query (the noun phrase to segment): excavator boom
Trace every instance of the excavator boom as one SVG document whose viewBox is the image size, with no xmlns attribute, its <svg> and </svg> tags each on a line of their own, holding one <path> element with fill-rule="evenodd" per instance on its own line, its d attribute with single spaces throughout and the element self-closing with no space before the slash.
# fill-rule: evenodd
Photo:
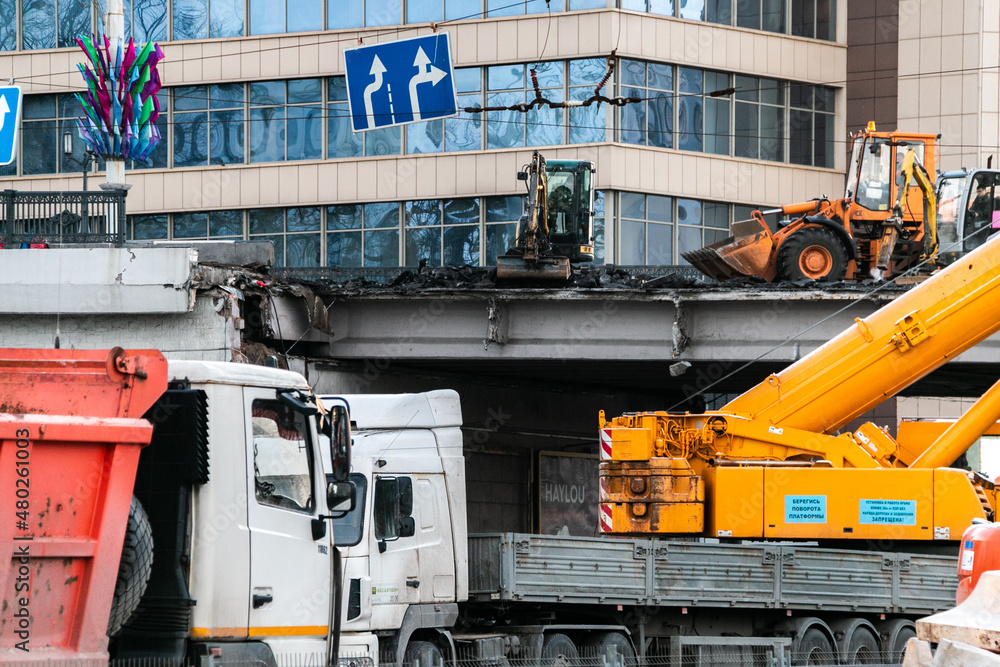
<svg viewBox="0 0 1000 667">
<path fill-rule="evenodd" d="M 497 276 L 502 279 L 546 279 L 567 280 L 571 273 L 571 263 L 593 261 L 594 164 L 588 161 L 562 160 L 548 160 L 535 150 L 529 167 L 518 173 L 518 180 L 527 181 L 527 194 L 525 211 L 518 224 L 515 245 L 497 259 Z"/>
</svg>

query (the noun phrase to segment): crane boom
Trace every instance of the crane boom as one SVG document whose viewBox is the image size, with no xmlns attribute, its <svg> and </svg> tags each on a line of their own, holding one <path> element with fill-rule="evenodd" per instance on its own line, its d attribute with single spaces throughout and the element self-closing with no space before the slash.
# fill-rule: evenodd
<svg viewBox="0 0 1000 667">
<path fill-rule="evenodd" d="M 996 485 L 970 472 L 937 467 L 949 463 L 1000 416 L 1000 383 L 988 392 L 955 426 L 933 437 L 901 447 L 888 431 L 868 422 L 852 433 L 833 435 L 851 420 L 915 382 L 1000 329 L 1000 238 L 998 234 L 978 249 L 862 320 L 786 369 L 773 375 L 718 410 L 702 414 L 655 412 L 626 414 L 607 421 L 601 415 L 601 523 L 603 532 L 698 534 L 736 538 L 933 540 L 957 538 L 973 518 L 992 518 L 998 502 Z"/>
<path fill-rule="evenodd" d="M 1000 318 L 994 317 L 1000 310 L 1000 247 L 999 236 L 864 319 L 857 319 L 854 325 L 783 371 L 771 376 L 723 407 L 720 412 L 739 414 L 774 425 L 830 434 L 881 402 L 902 390 L 999 330 Z"/>
</svg>

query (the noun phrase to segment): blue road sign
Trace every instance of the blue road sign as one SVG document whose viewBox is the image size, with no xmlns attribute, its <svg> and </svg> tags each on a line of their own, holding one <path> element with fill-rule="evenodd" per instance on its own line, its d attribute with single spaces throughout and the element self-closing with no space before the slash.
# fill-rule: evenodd
<svg viewBox="0 0 1000 667">
<path fill-rule="evenodd" d="M 345 50 L 345 59 L 349 106 L 354 131 L 357 132 L 457 115 L 457 104 L 448 33 L 442 33 Z"/>
<path fill-rule="evenodd" d="M 0 87 L 0 166 L 12 163 L 16 157 L 16 150 L 19 133 L 23 95 L 20 87 L 11 86 L 9 87 Z"/>
</svg>

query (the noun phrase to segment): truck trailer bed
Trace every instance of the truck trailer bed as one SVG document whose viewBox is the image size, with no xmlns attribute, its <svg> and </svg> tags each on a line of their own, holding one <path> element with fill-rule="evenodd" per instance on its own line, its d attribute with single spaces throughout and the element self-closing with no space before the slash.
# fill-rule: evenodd
<svg viewBox="0 0 1000 667">
<path fill-rule="evenodd" d="M 637 538 L 593 538 L 507 533 L 469 536 L 469 600 L 507 600 L 517 602 L 681 607 L 786 609 L 867 613 L 927 614 L 952 607 L 957 580 L 955 559 L 949 556 L 837 549 L 793 544 L 731 544 Z"/>
</svg>

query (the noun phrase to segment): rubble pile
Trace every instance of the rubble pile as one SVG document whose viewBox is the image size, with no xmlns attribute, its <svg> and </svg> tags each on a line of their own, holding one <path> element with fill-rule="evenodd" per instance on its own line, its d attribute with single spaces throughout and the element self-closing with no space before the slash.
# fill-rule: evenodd
<svg viewBox="0 0 1000 667">
<path fill-rule="evenodd" d="M 643 267 L 624 267 L 607 264 L 575 266 L 569 280 L 550 280 L 498 279 L 496 268 L 465 265 L 454 265 L 403 269 L 390 278 L 342 273 L 332 273 L 325 276 L 282 276 L 308 284 L 325 292 L 334 292 L 347 295 L 374 292 L 412 294 L 428 290 L 500 290 L 523 289 L 567 290 L 656 290 L 689 289 L 730 291 L 739 290 L 787 290 L 818 289 L 826 291 L 869 291 L 876 285 L 871 281 L 847 281 L 835 283 L 824 283 L 811 280 L 770 283 L 758 277 L 737 278 L 722 283 L 706 277 L 682 271 L 645 271 Z M 909 286 L 885 285 L 880 289 L 894 292 L 906 290 Z"/>
</svg>

